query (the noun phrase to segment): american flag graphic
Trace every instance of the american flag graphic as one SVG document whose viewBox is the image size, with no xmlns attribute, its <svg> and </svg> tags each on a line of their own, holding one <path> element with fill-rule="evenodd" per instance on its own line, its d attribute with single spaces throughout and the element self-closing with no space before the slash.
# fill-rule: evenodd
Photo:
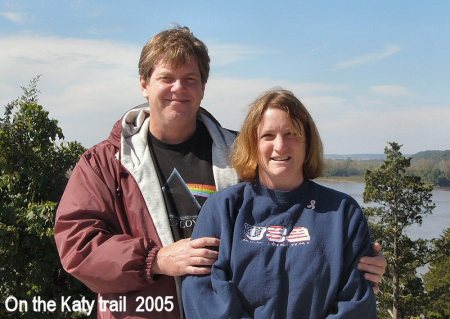
<svg viewBox="0 0 450 319">
<path fill-rule="evenodd" d="M 266 236 L 269 241 L 280 243 L 285 241 L 285 236 L 287 231 L 285 227 L 283 226 L 271 226 L 267 228 L 267 231 Z"/>
<path fill-rule="evenodd" d="M 304 227 L 294 227 L 290 234 L 286 238 L 288 242 L 293 243 L 308 241 L 310 240 L 310 237 L 308 229 Z"/>
<path fill-rule="evenodd" d="M 262 239 L 266 231 L 266 227 L 257 226 L 253 226 L 246 223 L 244 223 L 244 231 L 246 238 L 253 241 L 257 241 Z"/>
</svg>

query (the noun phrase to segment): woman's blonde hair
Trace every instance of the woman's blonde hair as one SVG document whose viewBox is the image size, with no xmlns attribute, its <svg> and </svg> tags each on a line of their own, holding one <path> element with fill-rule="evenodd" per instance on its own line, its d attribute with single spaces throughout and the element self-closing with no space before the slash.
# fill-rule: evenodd
<svg viewBox="0 0 450 319">
<path fill-rule="evenodd" d="M 249 111 L 238 136 L 235 141 L 231 155 L 231 162 L 242 181 L 254 181 L 257 177 L 258 155 L 258 142 L 257 133 L 259 124 L 261 123 L 264 112 L 269 108 L 276 108 L 287 112 L 293 123 L 305 139 L 306 147 L 305 161 L 303 165 L 304 178 L 313 179 L 321 176 L 324 167 L 323 156 L 323 145 L 317 128 L 311 116 L 303 104 L 296 98 L 292 92 L 282 89 L 277 88 L 266 91 L 255 100 L 250 106 Z"/>
</svg>

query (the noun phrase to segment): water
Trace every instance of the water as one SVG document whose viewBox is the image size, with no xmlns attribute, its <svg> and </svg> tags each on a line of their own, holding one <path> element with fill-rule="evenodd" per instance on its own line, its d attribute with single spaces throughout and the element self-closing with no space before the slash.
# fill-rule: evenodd
<svg viewBox="0 0 450 319">
<path fill-rule="evenodd" d="M 432 191 L 432 200 L 436 206 L 434 209 L 432 214 L 423 216 L 423 221 L 421 225 L 415 224 L 409 227 L 404 232 L 413 240 L 420 238 L 426 239 L 439 238 L 442 234 L 444 229 L 450 227 L 450 190 L 436 189 Z M 364 183 L 352 182 L 336 182 L 319 180 L 318 183 L 323 185 L 340 191 L 350 195 L 362 206 L 371 206 L 368 204 L 363 204 L 363 193 L 365 185 Z M 418 276 L 423 276 L 428 270 L 428 264 L 416 269 Z"/>
<path fill-rule="evenodd" d="M 411 239 L 415 240 L 419 238 L 428 239 L 437 238 L 441 236 L 444 229 L 450 227 L 450 191 L 448 190 L 436 189 L 432 191 L 432 199 L 436 206 L 432 214 L 423 216 L 423 222 L 421 226 L 415 224 L 409 227 L 405 232 Z M 318 183 L 323 185 L 340 191 L 350 195 L 357 200 L 362 207 L 370 205 L 363 203 L 363 193 L 365 185 L 364 183 L 352 182 L 336 182 L 319 180 Z"/>
</svg>

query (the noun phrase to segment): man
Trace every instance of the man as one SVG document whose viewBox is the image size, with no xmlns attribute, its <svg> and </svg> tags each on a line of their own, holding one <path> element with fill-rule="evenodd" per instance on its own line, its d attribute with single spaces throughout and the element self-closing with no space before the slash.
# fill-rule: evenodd
<svg viewBox="0 0 450 319">
<path fill-rule="evenodd" d="M 189 240 L 199 210 L 209 194 L 238 182 L 238 177 L 228 162 L 229 154 L 235 136 L 234 132 L 224 129 L 210 114 L 200 107 L 209 73 L 209 58 L 206 46 L 185 27 L 177 27 L 159 33 L 144 46 L 139 63 L 140 82 L 142 93 L 149 103 L 131 110 L 113 127 L 110 137 L 84 153 L 72 174 L 58 209 L 55 226 L 55 239 L 64 269 L 77 278 L 98 294 L 98 318 L 182 318 L 179 277 L 188 274 L 207 274 L 218 255 L 214 249 L 220 242 L 215 238 L 202 238 Z M 370 272 L 374 282 L 378 282 L 384 272 L 385 260 L 383 256 L 365 257 L 361 270 Z"/>
</svg>

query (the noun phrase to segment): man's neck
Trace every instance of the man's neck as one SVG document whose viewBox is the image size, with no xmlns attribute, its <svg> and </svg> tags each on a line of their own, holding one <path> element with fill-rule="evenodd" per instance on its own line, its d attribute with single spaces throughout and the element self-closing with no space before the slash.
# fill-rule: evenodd
<svg viewBox="0 0 450 319">
<path fill-rule="evenodd" d="M 188 125 L 177 125 L 174 123 L 170 123 L 172 124 L 166 126 L 162 125 L 158 125 L 150 121 L 149 132 L 156 138 L 162 142 L 168 144 L 179 144 L 184 142 L 194 135 L 196 128 L 196 122 L 192 123 Z"/>
</svg>

